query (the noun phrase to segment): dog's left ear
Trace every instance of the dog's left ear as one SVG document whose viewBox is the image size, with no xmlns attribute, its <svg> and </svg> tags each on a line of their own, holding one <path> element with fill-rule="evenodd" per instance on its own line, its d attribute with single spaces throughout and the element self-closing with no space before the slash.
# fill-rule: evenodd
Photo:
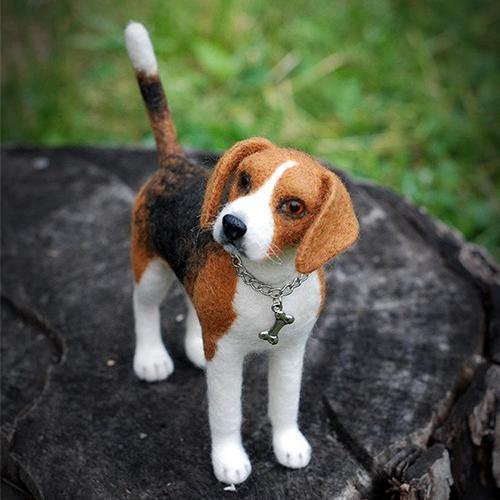
<svg viewBox="0 0 500 500">
<path fill-rule="evenodd" d="M 201 228 L 205 229 L 209 229 L 217 214 L 227 180 L 242 160 L 253 154 L 263 150 L 275 147 L 269 140 L 259 137 L 254 137 L 238 142 L 225 153 L 220 159 L 214 169 L 208 181 L 205 193 L 204 201 L 201 214 L 200 223 Z"/>
<path fill-rule="evenodd" d="M 341 180 L 333 172 L 329 172 L 322 178 L 323 188 L 323 202 L 319 212 L 304 236 L 297 252 L 295 262 L 297 271 L 305 274 L 313 272 L 337 255 L 343 252 L 357 240 L 359 233 L 359 225 L 352 204 L 350 196 Z"/>
</svg>

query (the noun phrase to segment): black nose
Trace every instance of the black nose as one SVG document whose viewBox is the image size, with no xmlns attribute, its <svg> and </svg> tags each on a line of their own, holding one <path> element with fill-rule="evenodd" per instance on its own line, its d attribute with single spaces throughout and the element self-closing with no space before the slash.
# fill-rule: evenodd
<svg viewBox="0 0 500 500">
<path fill-rule="evenodd" d="M 223 217 L 222 221 L 223 229 L 225 235 L 230 242 L 233 242 L 239 239 L 246 233 L 247 229 L 246 225 L 242 220 L 235 216 L 228 214 Z"/>
</svg>

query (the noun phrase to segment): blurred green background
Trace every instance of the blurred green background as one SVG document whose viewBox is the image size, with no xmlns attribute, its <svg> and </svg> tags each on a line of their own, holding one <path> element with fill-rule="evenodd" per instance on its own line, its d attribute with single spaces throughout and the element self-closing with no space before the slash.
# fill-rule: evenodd
<svg viewBox="0 0 500 500">
<path fill-rule="evenodd" d="M 261 134 L 282 145 L 292 145 L 326 159 L 354 174 L 394 188 L 439 218 L 461 230 L 469 240 L 485 245 L 498 259 L 500 255 L 500 143 L 499 0 L 446 0 L 424 1 L 376 0 L 255 1 L 206 0 L 180 2 L 123 0 L 51 1 L 4 0 L 2 6 L 2 143 L 52 145 L 75 144 L 152 144 L 152 138 L 123 42 L 122 31 L 129 18 L 143 22 L 150 30 L 160 63 L 161 72 L 182 142 L 192 147 L 225 149 L 238 139 Z"/>
</svg>

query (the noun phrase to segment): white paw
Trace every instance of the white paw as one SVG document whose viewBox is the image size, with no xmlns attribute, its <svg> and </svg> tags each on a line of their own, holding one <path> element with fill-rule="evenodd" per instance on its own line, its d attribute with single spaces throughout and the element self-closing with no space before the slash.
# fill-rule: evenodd
<svg viewBox="0 0 500 500">
<path fill-rule="evenodd" d="M 311 457 L 311 447 L 306 439 L 297 427 L 282 431 L 278 431 L 273 434 L 273 446 L 275 455 L 279 463 L 287 467 L 294 468 L 301 468 L 307 466 Z"/>
<path fill-rule="evenodd" d="M 230 443 L 228 444 L 214 446 L 212 452 L 212 462 L 215 476 L 220 481 L 229 484 L 237 484 L 241 483 L 247 479 L 251 471 L 251 465 L 247 455 L 241 444 L 236 444 Z"/>
<path fill-rule="evenodd" d="M 173 362 L 165 348 L 162 345 L 157 347 L 147 347 L 137 348 L 135 353 L 133 365 L 136 376 L 140 379 L 149 382 L 155 382 L 165 380 L 174 370 Z"/>
</svg>

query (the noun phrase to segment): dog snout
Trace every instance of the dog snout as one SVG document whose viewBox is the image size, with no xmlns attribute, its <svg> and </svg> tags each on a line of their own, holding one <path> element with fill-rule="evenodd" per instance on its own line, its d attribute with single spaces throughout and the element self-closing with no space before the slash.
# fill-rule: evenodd
<svg viewBox="0 0 500 500">
<path fill-rule="evenodd" d="M 230 214 L 228 214 L 223 217 L 222 221 L 223 231 L 225 236 L 230 242 L 234 242 L 242 238 L 247 231 L 247 227 L 243 221 L 237 217 Z"/>
</svg>

